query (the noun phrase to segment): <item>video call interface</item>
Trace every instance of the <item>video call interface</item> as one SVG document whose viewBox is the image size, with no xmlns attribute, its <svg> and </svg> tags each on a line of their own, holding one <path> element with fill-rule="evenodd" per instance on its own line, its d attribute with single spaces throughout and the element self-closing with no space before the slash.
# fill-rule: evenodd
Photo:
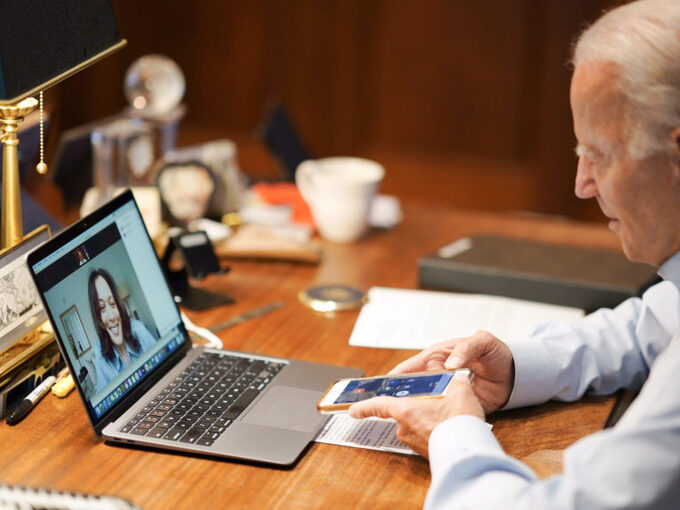
<svg viewBox="0 0 680 510">
<path fill-rule="evenodd" d="M 394 396 L 398 397 L 424 395 L 441 395 L 451 380 L 453 373 L 445 373 L 425 376 L 397 378 L 382 378 L 350 381 L 334 403 L 336 404 L 351 403 L 377 396 Z"/>
<path fill-rule="evenodd" d="M 186 340 L 181 328 L 181 319 L 165 283 L 165 279 L 141 217 L 134 203 L 130 201 L 59 249 L 32 266 L 37 284 L 42 293 L 78 382 L 86 396 L 96 418 L 100 418 Z"/>
</svg>

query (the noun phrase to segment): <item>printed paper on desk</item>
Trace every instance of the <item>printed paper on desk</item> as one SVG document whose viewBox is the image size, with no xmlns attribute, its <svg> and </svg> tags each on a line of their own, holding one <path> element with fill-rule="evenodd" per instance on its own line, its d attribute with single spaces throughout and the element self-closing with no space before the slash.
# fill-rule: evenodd
<svg viewBox="0 0 680 510">
<path fill-rule="evenodd" d="M 459 337 L 470 336 L 478 330 L 487 330 L 505 342 L 526 333 L 537 324 L 551 320 L 558 320 L 572 323 L 584 316 L 583 310 L 568 307 L 495 296 L 375 287 L 368 290 L 368 302 L 363 306 L 348 343 L 355 346 L 406 349 L 423 349 L 434 343 Z"/>
<path fill-rule="evenodd" d="M 396 434 L 397 422 L 391 419 L 372 418 L 354 419 L 344 412 L 331 416 L 316 438 L 315 442 L 330 444 L 412 455 L 417 455 L 412 449 L 397 439 Z M 487 423 L 488 428 L 492 429 L 492 425 Z"/>
<path fill-rule="evenodd" d="M 315 440 L 316 442 L 399 453 L 415 455 L 414 451 L 396 438 L 396 424 L 394 420 L 377 418 L 355 419 L 345 413 L 341 413 L 331 416 Z"/>
</svg>

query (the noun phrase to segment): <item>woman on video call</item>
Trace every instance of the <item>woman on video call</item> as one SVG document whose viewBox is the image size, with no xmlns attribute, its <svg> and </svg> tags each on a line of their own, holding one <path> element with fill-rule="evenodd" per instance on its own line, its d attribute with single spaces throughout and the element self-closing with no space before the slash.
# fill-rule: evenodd
<svg viewBox="0 0 680 510">
<path fill-rule="evenodd" d="M 122 304 L 118 295 L 117 286 L 109 273 L 102 269 L 96 269 L 90 274 L 88 284 L 88 295 L 92 316 L 100 343 L 100 349 L 95 355 L 97 383 L 97 391 L 101 391 L 125 368 L 135 361 L 140 354 L 145 351 L 155 343 L 156 339 L 141 321 L 130 317 Z"/>
</svg>

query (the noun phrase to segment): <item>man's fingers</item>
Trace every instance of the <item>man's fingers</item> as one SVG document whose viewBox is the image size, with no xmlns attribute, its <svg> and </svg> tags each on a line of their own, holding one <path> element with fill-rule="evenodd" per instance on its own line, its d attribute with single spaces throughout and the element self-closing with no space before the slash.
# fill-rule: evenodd
<svg viewBox="0 0 680 510">
<path fill-rule="evenodd" d="M 395 366 L 388 374 L 406 373 L 413 372 L 433 370 L 441 370 L 445 361 L 454 345 L 460 340 L 454 339 L 437 343 Z"/>
<path fill-rule="evenodd" d="M 419 371 L 421 369 L 419 368 L 423 363 L 421 353 L 400 363 L 388 372 L 388 375 L 393 374 L 403 373 L 415 371 Z"/>
<path fill-rule="evenodd" d="M 380 396 L 382 397 L 375 397 L 352 405 L 349 410 L 349 415 L 352 417 L 357 419 L 370 417 L 387 418 L 393 418 L 393 406 L 398 399 L 395 397 Z"/>
<path fill-rule="evenodd" d="M 474 394 L 470 385 L 470 381 L 467 373 L 463 371 L 459 371 L 454 373 L 451 383 L 450 383 L 447 391 L 447 395 L 451 398 L 457 399 L 463 397 L 467 392 Z"/>
<path fill-rule="evenodd" d="M 457 369 L 468 365 L 471 360 L 478 358 L 489 352 L 493 341 L 496 337 L 485 331 L 479 331 L 474 335 L 464 339 L 456 344 L 444 364 L 446 369 Z"/>
<path fill-rule="evenodd" d="M 471 387 L 469 378 L 467 374 L 463 372 L 456 372 L 451 383 L 448 388 L 447 395 L 447 400 L 455 405 L 456 415 L 466 414 L 478 417 L 484 419 L 485 413 L 483 407 Z"/>
<path fill-rule="evenodd" d="M 469 374 L 465 371 L 459 371 L 455 373 L 454 372 L 452 380 L 457 384 L 461 384 L 459 383 L 465 384 L 469 386 L 470 382 Z"/>
<path fill-rule="evenodd" d="M 433 354 L 429 351 L 425 350 L 402 362 L 397 365 L 391 370 L 390 370 L 387 375 L 404 373 L 425 371 L 428 369 L 428 365 L 434 360 L 429 359 Z M 441 360 L 445 358 L 445 356 L 441 356 Z"/>
</svg>

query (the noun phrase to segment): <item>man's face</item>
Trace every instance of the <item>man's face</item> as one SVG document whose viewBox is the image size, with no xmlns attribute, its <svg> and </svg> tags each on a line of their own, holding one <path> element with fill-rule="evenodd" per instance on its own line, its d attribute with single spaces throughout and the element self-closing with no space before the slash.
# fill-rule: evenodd
<svg viewBox="0 0 680 510">
<path fill-rule="evenodd" d="M 631 260 L 658 266 L 680 249 L 680 166 L 678 153 L 670 144 L 668 151 L 642 159 L 632 159 L 627 152 L 628 135 L 625 130 L 625 113 L 628 106 L 626 98 L 616 88 L 618 72 L 615 64 L 597 62 L 580 64 L 575 70 L 572 81 L 570 97 L 579 159 L 574 193 L 580 198 L 595 198 L 603 212 L 610 219 L 608 227 L 620 237 L 624 253 Z M 668 134 L 668 142 L 675 141 L 680 129 Z"/>
</svg>

